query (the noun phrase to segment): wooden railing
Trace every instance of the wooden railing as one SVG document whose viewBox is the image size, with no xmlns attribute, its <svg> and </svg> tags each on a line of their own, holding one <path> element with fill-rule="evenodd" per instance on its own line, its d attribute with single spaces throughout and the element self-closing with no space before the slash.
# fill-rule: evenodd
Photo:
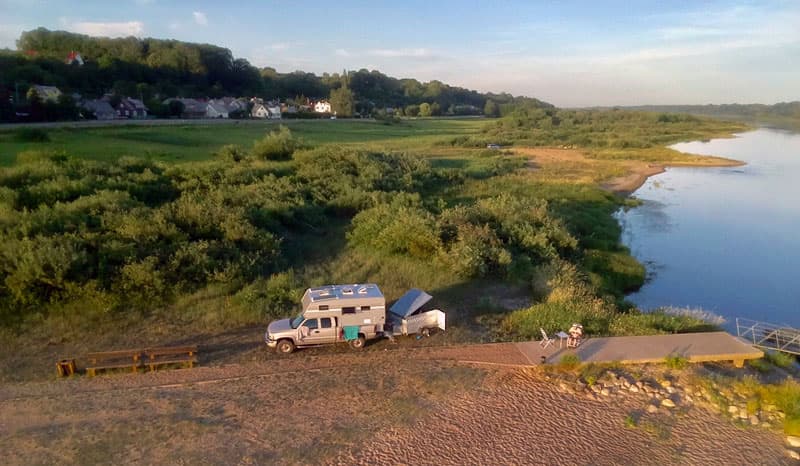
<svg viewBox="0 0 800 466">
<path fill-rule="evenodd" d="M 180 364 L 191 368 L 197 363 L 198 347 L 193 345 L 174 347 L 155 347 L 151 348 L 88 353 L 87 358 L 86 371 L 89 376 L 94 376 L 98 370 L 128 368 L 135 372 L 147 365 L 152 372 L 159 366 Z"/>
</svg>

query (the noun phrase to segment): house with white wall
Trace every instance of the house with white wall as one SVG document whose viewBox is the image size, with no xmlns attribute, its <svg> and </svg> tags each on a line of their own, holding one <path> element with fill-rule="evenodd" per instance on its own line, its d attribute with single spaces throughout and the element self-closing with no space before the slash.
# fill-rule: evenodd
<svg viewBox="0 0 800 466">
<path fill-rule="evenodd" d="M 332 108 L 331 107 L 330 103 L 326 101 L 319 101 L 314 104 L 314 111 L 318 113 L 331 113 Z"/>
</svg>

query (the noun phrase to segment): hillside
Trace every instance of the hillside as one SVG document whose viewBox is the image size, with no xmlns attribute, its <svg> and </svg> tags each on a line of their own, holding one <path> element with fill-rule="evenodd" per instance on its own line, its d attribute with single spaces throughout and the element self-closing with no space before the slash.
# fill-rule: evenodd
<svg viewBox="0 0 800 466">
<path fill-rule="evenodd" d="M 23 33 L 17 43 L 17 51 L 0 52 L 0 120 L 8 120 L 13 113 L 10 102 L 21 105 L 29 86 L 33 84 L 54 85 L 67 94 L 78 93 L 85 97 L 97 97 L 109 92 L 122 96 L 136 97 L 147 103 L 175 96 L 190 97 L 255 96 L 267 99 L 293 99 L 298 96 L 327 99 L 334 90 L 346 86 L 352 91 L 356 113 L 368 114 L 377 109 L 398 108 L 428 103 L 432 114 L 482 114 L 489 99 L 498 105 L 489 105 L 489 113 L 499 113 L 506 105 L 521 104 L 548 107 L 552 106 L 536 99 L 505 94 L 485 94 L 436 81 L 424 82 L 409 78 L 400 79 L 387 76 L 378 71 L 364 69 L 320 76 L 302 71 L 282 73 L 268 67 L 258 69 L 245 59 L 234 57 L 230 50 L 213 45 L 147 38 L 141 39 L 133 37 L 112 39 L 38 28 Z M 84 64 L 65 62 L 72 52 L 79 53 Z"/>
</svg>

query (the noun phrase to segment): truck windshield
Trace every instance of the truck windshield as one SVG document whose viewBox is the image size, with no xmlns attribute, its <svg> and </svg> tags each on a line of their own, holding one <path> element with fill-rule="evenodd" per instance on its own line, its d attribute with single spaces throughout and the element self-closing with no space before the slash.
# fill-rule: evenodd
<svg viewBox="0 0 800 466">
<path fill-rule="evenodd" d="M 291 320 L 291 326 L 293 329 L 297 329 L 303 321 L 304 319 L 305 318 L 301 315 Z"/>
</svg>

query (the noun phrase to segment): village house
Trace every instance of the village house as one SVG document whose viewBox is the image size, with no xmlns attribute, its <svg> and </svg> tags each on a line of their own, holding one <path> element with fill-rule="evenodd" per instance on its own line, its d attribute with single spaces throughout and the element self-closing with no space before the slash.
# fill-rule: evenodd
<svg viewBox="0 0 800 466">
<path fill-rule="evenodd" d="M 251 113 L 251 117 L 255 118 L 264 119 L 281 119 L 281 109 L 279 104 L 275 103 L 258 103 L 253 106 Z"/>
<path fill-rule="evenodd" d="M 281 119 L 282 115 L 281 108 L 279 103 L 272 103 L 267 106 L 267 110 L 268 110 L 270 116 L 268 117 L 271 119 Z"/>
<path fill-rule="evenodd" d="M 94 116 L 98 120 L 112 120 L 117 117 L 117 113 L 108 101 L 99 99 L 91 100 L 84 101 L 81 105 L 82 109 L 87 111 L 83 113 L 87 113 Z"/>
<path fill-rule="evenodd" d="M 251 117 L 254 118 L 265 119 L 269 118 L 269 111 L 265 105 L 261 103 L 255 103 L 251 111 Z"/>
<path fill-rule="evenodd" d="M 247 101 L 243 99 L 239 98 L 229 97 L 225 97 L 216 100 L 223 102 L 229 112 L 240 111 L 247 111 Z"/>
<path fill-rule="evenodd" d="M 147 118 L 147 108 L 141 100 L 126 97 L 121 99 L 119 104 L 116 109 L 118 117 L 122 118 L 137 119 L 143 119 Z"/>
<path fill-rule="evenodd" d="M 169 103 L 176 100 L 182 103 L 184 107 L 180 118 L 191 119 L 198 119 L 206 117 L 207 109 L 207 103 L 203 101 L 202 102 L 191 98 L 170 98 L 161 102 L 165 105 L 169 105 Z"/>
<path fill-rule="evenodd" d="M 79 52 L 71 51 L 68 55 L 65 61 L 65 63 L 69 65 L 76 64 L 80 66 L 84 65 L 84 61 L 81 56 Z"/>
<path fill-rule="evenodd" d="M 329 102 L 325 101 L 319 101 L 314 104 L 314 111 L 318 113 L 331 113 L 331 106 Z"/>
</svg>

